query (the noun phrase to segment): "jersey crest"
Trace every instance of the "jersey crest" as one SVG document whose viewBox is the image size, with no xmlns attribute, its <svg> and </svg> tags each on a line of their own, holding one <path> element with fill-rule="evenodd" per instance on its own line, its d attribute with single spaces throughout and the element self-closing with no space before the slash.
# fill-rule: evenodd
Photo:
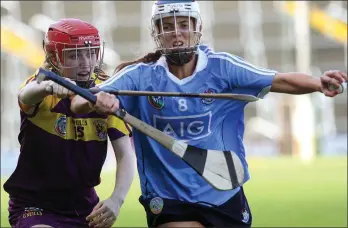
<svg viewBox="0 0 348 228">
<path fill-rule="evenodd" d="M 55 130 L 59 135 L 64 137 L 66 134 L 66 116 L 63 116 L 59 117 L 56 121 L 55 126 Z"/>
<path fill-rule="evenodd" d="M 97 120 L 93 122 L 94 126 L 95 126 L 96 134 L 101 140 L 105 140 L 107 136 L 107 126 L 106 122 L 105 122 L 101 120 Z"/>
<path fill-rule="evenodd" d="M 215 99 L 211 98 L 202 98 L 202 103 L 207 104 L 207 105 L 212 103 L 216 100 Z M 216 90 L 211 88 L 210 88 L 206 90 L 205 89 L 204 93 L 209 94 L 216 93 Z"/>
<path fill-rule="evenodd" d="M 164 106 L 164 97 L 160 96 L 148 96 L 148 100 L 151 105 L 152 106 L 157 109 L 159 110 L 163 108 Z"/>
</svg>

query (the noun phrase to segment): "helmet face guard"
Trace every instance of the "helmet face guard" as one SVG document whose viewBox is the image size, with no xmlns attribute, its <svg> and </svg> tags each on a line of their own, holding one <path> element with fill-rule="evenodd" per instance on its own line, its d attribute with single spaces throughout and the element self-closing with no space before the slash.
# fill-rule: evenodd
<svg viewBox="0 0 348 228">
<path fill-rule="evenodd" d="M 92 46 L 86 45 L 86 47 L 77 47 L 72 48 L 71 46 L 66 47 L 62 49 L 62 61 L 58 63 L 61 71 L 61 75 L 67 77 L 76 82 L 80 87 L 87 88 L 91 87 L 95 80 L 96 79 L 92 79 L 92 75 L 99 59 L 101 59 L 99 56 L 100 50 L 100 46 Z"/>
<path fill-rule="evenodd" d="M 46 34 L 44 42 L 44 50 L 46 53 L 47 62 L 52 66 L 54 70 L 62 76 L 67 77 L 75 81 L 77 85 L 88 89 L 93 84 L 97 77 L 92 80 L 92 75 L 99 60 L 100 67 L 103 61 L 104 45 L 103 43 L 101 47 L 98 30 L 86 22 L 75 19 L 64 19 L 50 26 L 49 30 Z"/>
<path fill-rule="evenodd" d="M 198 45 L 200 44 L 202 20 L 201 20 L 199 6 L 197 2 L 193 1 L 158 1 L 153 5 L 152 12 L 152 17 L 151 22 L 152 26 L 152 34 L 158 50 L 160 50 L 162 54 L 166 56 L 168 63 L 175 65 L 183 65 L 189 62 L 197 51 Z"/>
</svg>

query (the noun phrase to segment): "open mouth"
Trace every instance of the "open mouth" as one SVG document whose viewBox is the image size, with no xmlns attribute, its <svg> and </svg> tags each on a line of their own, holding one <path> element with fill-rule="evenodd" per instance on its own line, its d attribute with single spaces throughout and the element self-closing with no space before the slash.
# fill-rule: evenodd
<svg viewBox="0 0 348 228">
<path fill-rule="evenodd" d="M 177 41 L 173 42 L 172 46 L 175 48 L 179 47 L 183 47 L 184 43 L 181 41 Z"/>
<path fill-rule="evenodd" d="M 80 72 L 76 75 L 79 77 L 86 77 L 90 76 L 90 72 L 88 71 L 84 71 Z"/>
</svg>

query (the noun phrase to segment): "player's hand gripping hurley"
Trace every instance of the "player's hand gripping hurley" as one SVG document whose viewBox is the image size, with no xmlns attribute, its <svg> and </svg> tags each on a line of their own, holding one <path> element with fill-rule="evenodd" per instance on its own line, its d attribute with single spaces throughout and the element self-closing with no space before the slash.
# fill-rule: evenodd
<svg viewBox="0 0 348 228">
<path fill-rule="evenodd" d="M 217 189 L 222 190 L 230 190 L 236 188 L 244 183 L 244 167 L 239 157 L 233 151 L 224 151 L 208 150 L 189 145 L 170 136 L 155 128 L 136 118 L 129 114 L 124 110 L 119 109 L 113 114 L 126 122 L 135 128 L 156 141 L 181 158 L 194 169 L 210 184 Z M 40 68 L 37 74 L 37 82 L 39 83 L 45 80 L 51 80 L 63 86 L 94 104 L 96 103 L 97 99 L 89 90 L 80 87 L 70 82 L 50 71 Z"/>
</svg>

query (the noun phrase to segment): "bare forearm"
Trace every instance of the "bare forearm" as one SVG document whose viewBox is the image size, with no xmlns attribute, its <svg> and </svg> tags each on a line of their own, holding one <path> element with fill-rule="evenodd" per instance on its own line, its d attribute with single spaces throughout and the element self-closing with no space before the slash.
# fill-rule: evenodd
<svg viewBox="0 0 348 228">
<path fill-rule="evenodd" d="M 128 154 L 118 161 L 117 160 L 117 165 L 116 178 L 115 187 L 111 197 L 113 200 L 118 201 L 122 204 L 127 194 L 128 193 L 134 178 L 136 166 L 135 168 L 135 159 L 133 155 L 134 154 Z"/>
<path fill-rule="evenodd" d="M 48 81 L 44 81 L 39 84 L 35 81 L 28 83 L 20 92 L 19 91 L 18 97 L 21 103 L 27 105 L 34 105 L 38 103 L 44 99 L 45 97 L 49 95 L 49 94 L 46 90 L 47 85 Z"/>
<path fill-rule="evenodd" d="M 97 103 L 93 104 L 80 96 L 76 96 L 71 100 L 71 104 L 70 108 L 72 112 L 80 114 L 85 114 L 94 111 L 100 114 L 114 114 L 119 108 L 119 101 L 114 95 L 106 93 L 107 92 L 100 91 L 95 94 L 96 98 L 96 102 Z"/>
<path fill-rule="evenodd" d="M 90 112 L 93 111 L 92 104 L 85 99 L 78 95 L 77 95 L 71 100 L 71 104 L 70 108 L 72 112 L 79 114 L 85 114 Z"/>
<path fill-rule="evenodd" d="M 292 73 L 279 73 L 276 75 L 271 88 L 271 92 L 285 93 L 292 94 L 304 94 L 316 92 L 321 92 L 321 85 L 320 78 L 318 77 L 313 77 L 313 76 L 301 73 L 294 72 Z"/>
<path fill-rule="evenodd" d="M 134 151 L 131 145 L 130 139 L 127 135 L 123 137 L 118 139 L 111 142 L 115 153 L 117 164 L 116 174 L 116 178 L 114 190 L 111 196 L 112 199 L 121 203 L 122 204 L 129 190 L 131 185 L 134 178 L 136 167 L 136 159 Z"/>
</svg>

